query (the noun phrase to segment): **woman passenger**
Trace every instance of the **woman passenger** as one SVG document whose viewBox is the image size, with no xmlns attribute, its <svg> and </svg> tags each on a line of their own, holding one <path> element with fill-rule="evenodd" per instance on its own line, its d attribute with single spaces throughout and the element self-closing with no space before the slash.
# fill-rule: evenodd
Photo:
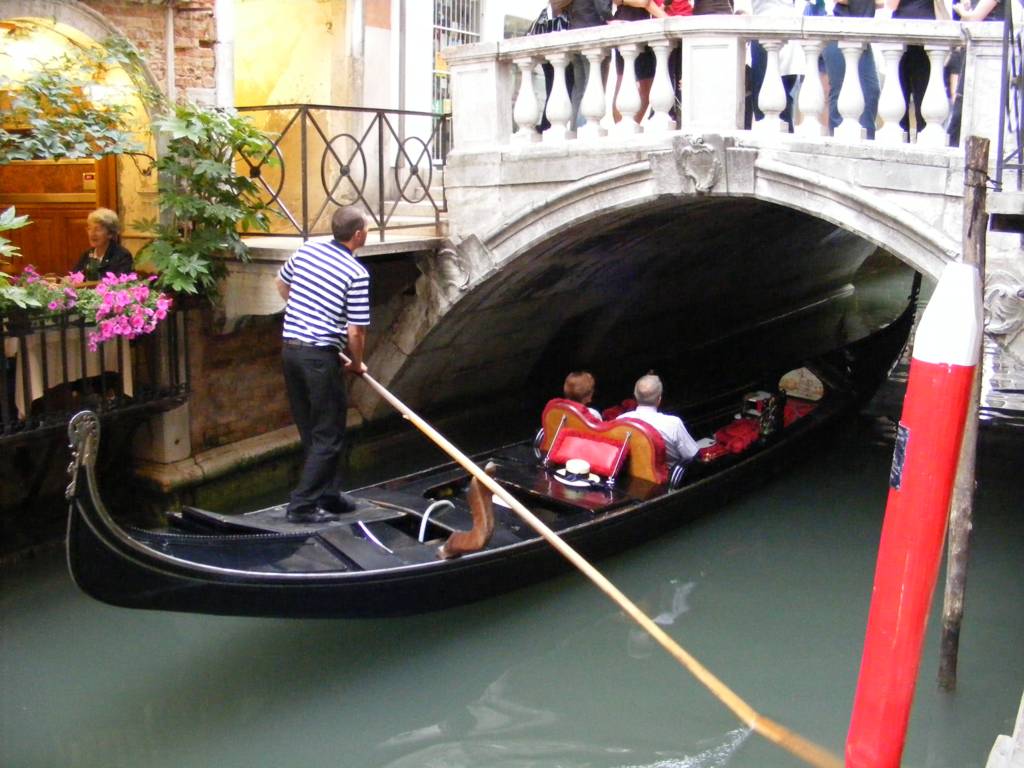
<svg viewBox="0 0 1024 768">
<path fill-rule="evenodd" d="M 574 371 L 567 375 L 563 387 L 563 393 L 565 398 L 583 405 L 598 422 L 602 421 L 602 416 L 596 409 L 590 406 L 594 393 L 596 384 L 593 375 L 586 371 Z"/>
<path fill-rule="evenodd" d="M 645 46 L 634 61 L 634 70 L 640 97 L 640 109 L 633 118 L 639 124 L 646 115 L 649 107 L 650 94 L 656 69 L 656 58 L 652 49 Z M 619 23 L 646 20 L 652 18 L 665 18 L 667 14 L 658 0 L 614 0 L 619 7 L 611 23 Z M 617 103 L 624 67 L 624 59 L 616 52 L 616 63 L 618 75 L 615 91 L 615 100 Z M 621 115 L 616 107 L 613 112 L 616 123 L 621 119 Z"/>
<path fill-rule="evenodd" d="M 84 252 L 72 271 L 81 272 L 88 281 L 99 280 L 109 272 L 118 275 L 132 272 L 134 267 L 132 254 L 120 243 L 121 226 L 117 214 L 110 209 L 99 208 L 88 214 L 86 227 L 90 248 Z"/>
</svg>

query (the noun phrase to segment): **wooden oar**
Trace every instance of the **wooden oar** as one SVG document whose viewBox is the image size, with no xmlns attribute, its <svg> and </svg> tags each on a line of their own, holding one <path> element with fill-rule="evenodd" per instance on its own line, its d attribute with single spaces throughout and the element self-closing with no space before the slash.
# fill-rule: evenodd
<svg viewBox="0 0 1024 768">
<path fill-rule="evenodd" d="M 623 593 L 592 565 L 470 459 L 368 373 L 364 372 L 361 377 L 381 396 L 454 460 L 494 494 L 498 496 L 545 540 L 584 574 L 662 646 L 671 655 L 688 670 L 746 725 L 767 739 L 813 766 L 821 768 L 843 768 L 843 763 L 836 755 L 776 722 L 762 716 L 677 643 Z"/>
</svg>

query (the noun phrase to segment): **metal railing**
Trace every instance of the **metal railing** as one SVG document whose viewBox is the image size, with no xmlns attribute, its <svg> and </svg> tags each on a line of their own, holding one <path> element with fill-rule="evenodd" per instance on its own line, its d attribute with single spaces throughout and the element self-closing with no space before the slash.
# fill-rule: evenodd
<svg viewBox="0 0 1024 768">
<path fill-rule="evenodd" d="M 421 227 L 431 219 L 436 232 L 440 233 L 441 215 L 446 210 L 443 193 L 433 188 L 435 171 L 442 167 L 451 144 L 450 115 L 436 113 L 303 104 L 240 107 L 238 111 L 251 117 L 255 125 L 273 138 L 272 148 L 260 157 L 241 157 L 253 179 L 263 188 L 266 201 L 276 213 L 269 235 L 310 237 L 330 234 L 330 216 L 336 206 L 362 205 L 383 242 L 386 231 Z M 403 204 L 415 211 L 403 215 Z"/>
<path fill-rule="evenodd" d="M 184 402 L 189 392 L 189 354 L 186 327 L 186 312 L 171 312 L 154 332 L 130 342 L 120 337 L 103 343 L 94 352 L 88 349 L 87 333 L 92 327 L 79 315 L 34 316 L 18 313 L 0 314 L 0 371 L 0 445 L 63 429 L 74 412 L 88 407 L 103 416 L 167 410 Z"/>
<path fill-rule="evenodd" d="M 997 140 L 995 188 L 1002 192 L 1004 171 L 1016 171 L 1016 190 L 1024 190 L 1024 127 L 1021 122 L 1024 117 L 1024 47 L 1022 31 L 1015 31 L 1011 9 L 1006 7 L 1006 17 L 1004 24 L 1002 59 L 1003 76 L 1000 95 L 1000 127 Z M 1011 139 L 1007 147 L 1007 137 Z"/>
</svg>

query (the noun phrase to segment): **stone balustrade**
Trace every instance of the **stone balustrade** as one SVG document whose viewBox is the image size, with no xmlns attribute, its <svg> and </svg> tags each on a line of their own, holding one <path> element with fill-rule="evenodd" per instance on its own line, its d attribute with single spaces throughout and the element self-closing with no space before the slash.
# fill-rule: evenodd
<svg viewBox="0 0 1024 768">
<path fill-rule="evenodd" d="M 744 130 L 747 48 L 757 40 L 766 50 L 766 75 L 756 103 L 763 115 L 750 129 L 762 134 L 779 134 L 788 129 L 780 117 L 787 100 L 780 75 L 779 53 L 790 42 L 803 55 L 805 76 L 794 107 L 796 132 L 807 137 L 829 136 L 826 100 L 817 64 L 822 49 L 835 42 L 845 59 L 847 73 L 858 73 L 857 60 L 868 45 L 874 47 L 881 82 L 875 142 L 898 145 L 912 139 L 899 125 L 905 109 L 898 71 L 900 58 L 908 46 L 922 46 L 931 63 L 931 75 L 921 109 L 927 125 L 911 137 L 920 146 L 943 148 L 948 143 L 944 124 L 950 110 L 943 79 L 943 64 L 955 46 L 965 45 L 966 71 L 961 137 L 972 134 L 997 139 L 1000 89 L 1002 24 L 815 17 L 703 16 L 627 23 L 461 47 L 445 51 L 452 75 L 454 133 L 458 151 L 511 143 L 516 144 L 617 141 L 634 133 L 663 134 L 677 129 L 687 133 L 729 133 Z M 837 104 L 842 120 L 832 139 L 847 142 L 866 141 L 859 119 L 865 106 L 859 76 L 845 77 Z M 647 47 L 653 51 L 657 62 L 648 113 L 639 124 L 633 118 L 642 106 L 631 62 Z M 577 127 L 570 125 L 573 109 L 566 77 L 575 59 L 586 62 L 589 75 L 579 102 Z M 537 128 L 545 104 L 534 83 L 538 66 L 550 63 L 555 76 L 545 110 L 550 126 L 540 134 Z M 609 60 L 616 49 L 627 63 L 615 97 L 616 68 Z M 677 90 L 670 74 L 672 58 L 681 63 Z M 622 119 L 612 119 L 612 98 Z"/>
</svg>

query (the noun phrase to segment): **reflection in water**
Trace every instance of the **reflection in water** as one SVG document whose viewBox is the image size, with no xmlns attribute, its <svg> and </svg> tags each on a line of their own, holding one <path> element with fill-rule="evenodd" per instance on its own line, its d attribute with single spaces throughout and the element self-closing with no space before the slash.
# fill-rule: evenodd
<svg viewBox="0 0 1024 768">
<path fill-rule="evenodd" d="M 652 751 L 648 754 L 634 746 L 603 744 L 592 738 L 579 741 L 539 739 L 534 735 L 538 729 L 556 726 L 563 717 L 555 712 L 515 699 L 511 691 L 516 669 L 506 671 L 459 714 L 435 724 L 391 737 L 380 745 L 380 751 L 400 751 L 400 757 L 380 764 L 386 768 L 472 768 L 483 765 L 499 768 L 526 768 L 541 765 L 556 765 L 562 768 L 583 768 L 597 764 L 626 768 L 723 768 L 753 732 L 748 728 L 737 728 L 712 739 L 703 739 L 694 744 L 694 751 Z M 685 611 L 685 593 L 680 600 Z"/>
<path fill-rule="evenodd" d="M 675 623 L 675 620 L 689 609 L 688 599 L 697 582 L 690 581 L 680 585 L 677 579 L 670 579 L 667 585 L 669 598 L 668 607 L 653 616 L 653 621 L 663 627 L 667 627 Z M 637 659 L 649 657 L 658 645 L 646 631 L 638 627 L 630 630 L 628 637 L 628 656 Z"/>
</svg>

